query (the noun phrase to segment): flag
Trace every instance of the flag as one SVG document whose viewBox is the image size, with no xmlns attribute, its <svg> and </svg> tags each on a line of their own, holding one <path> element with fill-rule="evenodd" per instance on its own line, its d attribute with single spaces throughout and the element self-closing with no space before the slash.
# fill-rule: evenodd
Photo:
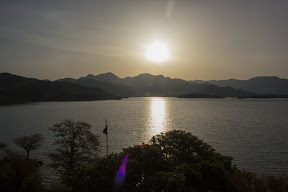
<svg viewBox="0 0 288 192">
<path fill-rule="evenodd" d="M 103 129 L 103 133 L 107 134 L 108 135 L 107 123 L 106 126 L 104 130 Z"/>
</svg>

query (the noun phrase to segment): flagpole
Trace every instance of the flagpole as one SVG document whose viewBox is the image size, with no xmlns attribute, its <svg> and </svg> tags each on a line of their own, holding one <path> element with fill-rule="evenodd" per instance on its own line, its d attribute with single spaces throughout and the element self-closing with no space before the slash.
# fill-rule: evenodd
<svg viewBox="0 0 288 192">
<path fill-rule="evenodd" d="M 108 157 L 108 131 L 107 118 L 105 122 L 106 124 L 107 133 L 106 136 L 106 145 L 107 155 Z"/>
<path fill-rule="evenodd" d="M 105 129 L 103 131 L 104 134 L 106 134 L 106 143 L 107 157 L 108 155 L 108 129 L 107 118 L 105 121 Z"/>
</svg>

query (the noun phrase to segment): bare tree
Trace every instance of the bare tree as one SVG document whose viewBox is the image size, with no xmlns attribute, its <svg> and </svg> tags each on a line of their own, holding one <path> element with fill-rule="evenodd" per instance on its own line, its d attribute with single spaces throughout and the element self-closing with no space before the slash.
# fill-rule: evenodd
<svg viewBox="0 0 288 192">
<path fill-rule="evenodd" d="M 94 158 L 98 157 L 99 147 L 100 143 L 97 135 L 93 134 L 90 130 L 92 126 L 87 123 L 79 121 L 75 122 L 71 120 L 63 120 L 62 122 L 51 127 L 50 129 L 54 134 L 55 139 L 54 142 L 58 147 L 55 152 L 51 152 L 48 156 L 52 161 L 50 166 L 58 170 L 62 174 L 68 174 L 76 168 Z"/>
<path fill-rule="evenodd" d="M 16 145 L 22 148 L 26 151 L 27 155 L 27 158 L 31 157 L 30 156 L 30 152 L 38 149 L 41 145 L 44 138 L 42 135 L 38 134 L 33 134 L 35 135 L 28 136 L 24 136 L 16 138 L 14 141 Z"/>
</svg>

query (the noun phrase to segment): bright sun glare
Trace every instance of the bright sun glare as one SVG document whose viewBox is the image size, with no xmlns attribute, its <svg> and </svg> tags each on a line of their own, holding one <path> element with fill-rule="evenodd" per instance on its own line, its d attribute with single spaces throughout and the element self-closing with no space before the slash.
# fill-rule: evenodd
<svg viewBox="0 0 288 192">
<path fill-rule="evenodd" d="M 161 42 L 156 41 L 146 46 L 146 57 L 150 60 L 154 62 L 163 62 L 169 59 L 169 51 L 167 45 Z"/>
</svg>

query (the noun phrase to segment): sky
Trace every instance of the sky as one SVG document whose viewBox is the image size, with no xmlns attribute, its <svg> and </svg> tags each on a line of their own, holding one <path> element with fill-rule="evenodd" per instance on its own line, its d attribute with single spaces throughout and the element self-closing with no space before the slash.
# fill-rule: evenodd
<svg viewBox="0 0 288 192">
<path fill-rule="evenodd" d="M 84 0 L 80 1 L 68 0 L 33 0 L 0 0 L 0 72 L 7 72 L 22 76 L 53 80 L 66 77 L 78 78 L 90 74 L 96 75 L 102 73 L 111 72 L 120 77 L 135 76 L 141 73 L 161 74 L 174 78 L 180 78 L 188 80 L 214 80 L 235 78 L 240 79 L 247 79 L 257 76 L 277 76 L 288 79 L 288 0 L 282 0 L 156 0 Z M 145 55 L 147 45 L 154 41 L 160 41 L 165 43 L 169 49 L 170 59 L 164 62 L 158 63 L 147 59 Z"/>
</svg>

